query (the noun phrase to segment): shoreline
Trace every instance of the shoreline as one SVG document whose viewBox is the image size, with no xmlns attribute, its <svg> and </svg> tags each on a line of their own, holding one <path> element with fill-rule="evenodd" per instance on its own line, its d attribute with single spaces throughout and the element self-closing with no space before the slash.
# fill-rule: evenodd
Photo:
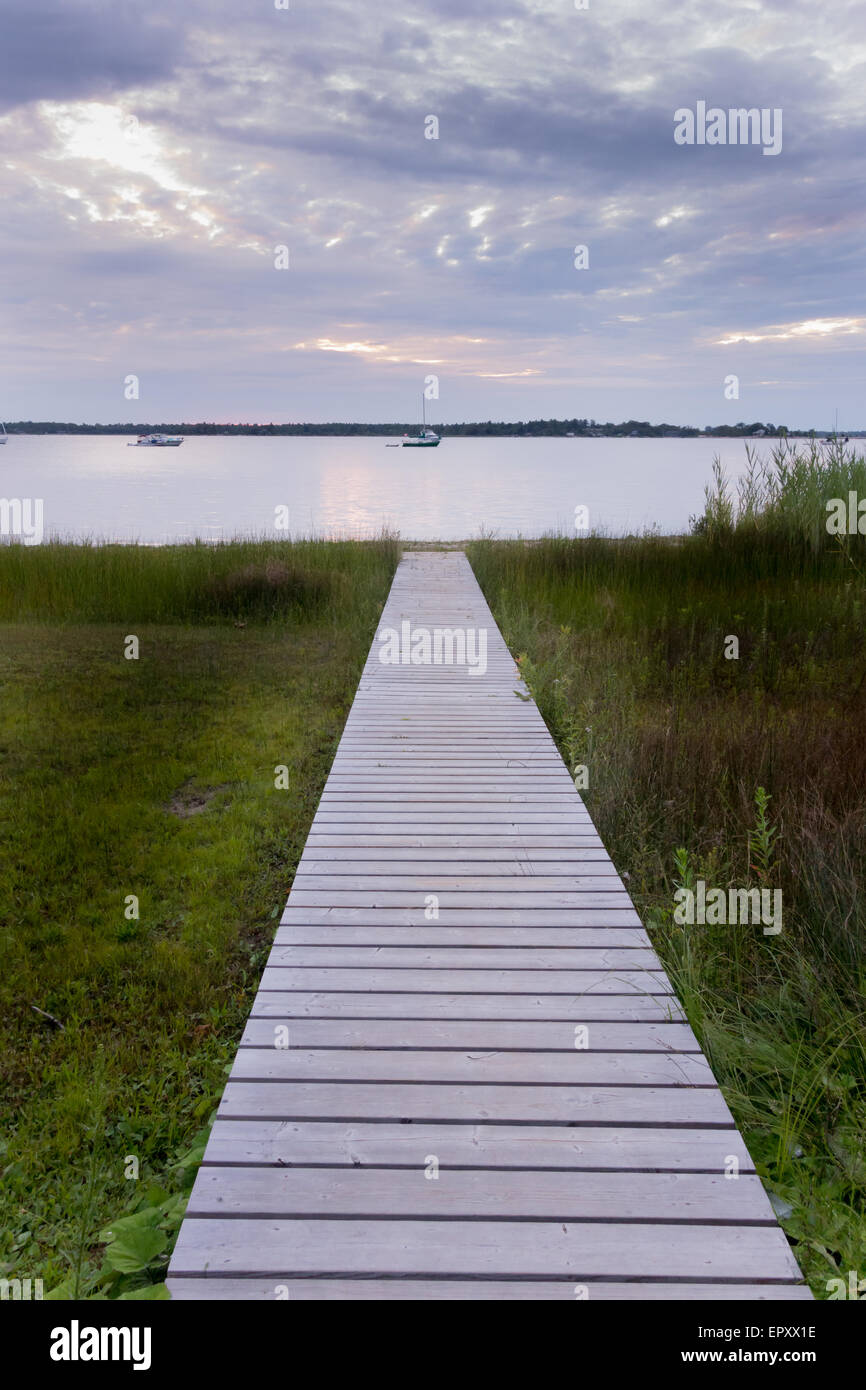
<svg viewBox="0 0 866 1390">
<path fill-rule="evenodd" d="M 399 438 L 419 428 L 414 422 L 377 423 L 366 425 L 361 423 L 216 425 L 205 422 L 81 424 L 61 422 L 6 421 L 7 436 L 115 437 L 136 436 L 157 433 L 180 435 L 186 438 Z M 801 440 L 835 438 L 833 429 L 792 429 L 774 426 L 762 427 L 758 421 L 744 427 L 721 425 L 700 429 L 691 426 L 651 425 L 647 422 L 628 422 L 565 429 L 575 421 L 436 424 L 440 438 L 492 438 L 505 439 L 548 438 L 571 439 L 648 439 L 681 440 L 729 438 L 767 442 L 786 438 Z M 839 438 L 851 439 L 866 438 L 866 428 L 846 430 Z"/>
</svg>

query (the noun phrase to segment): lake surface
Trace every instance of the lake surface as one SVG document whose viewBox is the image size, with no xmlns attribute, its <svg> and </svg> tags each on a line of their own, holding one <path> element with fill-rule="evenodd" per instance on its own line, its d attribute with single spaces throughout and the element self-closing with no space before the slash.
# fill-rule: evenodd
<svg viewBox="0 0 866 1390">
<path fill-rule="evenodd" d="M 700 513 L 716 453 L 732 480 L 744 470 L 746 449 L 740 439 L 446 438 L 435 451 L 387 447 L 385 438 L 188 437 L 179 449 L 128 448 L 129 436 L 19 436 L 0 449 L 0 498 L 43 499 L 45 535 L 158 543 L 197 537 L 211 539 L 274 531 L 277 507 L 288 507 L 290 534 L 367 537 L 388 526 L 408 540 L 470 540 L 483 530 L 503 536 L 538 536 L 558 529 L 574 533 L 576 507 L 588 507 L 590 527 L 618 535 L 656 527 L 666 534 L 686 531 L 690 515 Z M 761 453 L 769 452 L 771 440 L 755 441 Z"/>
</svg>

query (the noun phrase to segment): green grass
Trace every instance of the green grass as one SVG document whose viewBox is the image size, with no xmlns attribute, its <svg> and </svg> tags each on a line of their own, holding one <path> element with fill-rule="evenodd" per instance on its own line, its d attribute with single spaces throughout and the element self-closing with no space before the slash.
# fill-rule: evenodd
<svg viewBox="0 0 866 1390">
<path fill-rule="evenodd" d="M 176 1168 L 213 1110 L 242 1029 L 395 567 L 399 547 L 387 537 L 376 543 L 138 547 L 0 547 L 0 963 L 2 1063 L 2 1277 L 36 1278 L 72 1294 L 139 1292 L 161 1278 L 191 1167 Z M 141 1260 L 111 1254 L 100 1272 L 103 1227 L 136 1210 L 147 1231 Z M 125 637 L 139 637 L 139 660 L 124 658 Z M 275 789 L 276 766 L 289 767 L 289 789 Z M 128 896 L 138 897 L 138 918 L 129 914 Z"/>
<path fill-rule="evenodd" d="M 811 440 L 808 444 L 783 440 L 764 457 L 752 445 L 746 445 L 747 467 L 733 490 L 727 482 L 716 459 L 713 486 L 707 489 L 704 515 L 697 522 L 696 530 L 712 539 L 729 539 L 733 532 L 748 538 L 772 538 L 778 548 L 795 554 L 806 547 L 814 554 L 833 547 L 862 555 L 861 536 L 866 533 L 866 518 L 856 537 L 838 536 L 828 529 L 829 502 L 834 498 L 847 502 L 850 491 L 866 500 L 866 458 L 842 441 L 826 445 Z"/>
<path fill-rule="evenodd" d="M 378 556 L 396 564 L 397 540 L 385 534 L 376 542 L 238 540 L 215 544 L 200 542 L 159 547 L 111 544 L 72 544 L 58 540 L 34 547 L 15 545 L 0 546 L 0 621 L 147 622 L 217 623 L 251 617 L 261 621 L 320 618 L 340 622 L 353 613 L 356 602 L 353 586 L 366 583 Z"/>
<path fill-rule="evenodd" d="M 823 539 L 824 480 L 811 477 L 811 512 L 782 489 L 772 515 L 732 515 L 726 525 L 699 523 L 698 534 L 674 540 L 551 537 L 538 543 L 479 541 L 466 547 L 485 594 L 569 766 L 589 768 L 588 806 L 619 870 L 623 873 L 757 1163 L 816 1296 L 827 1297 L 827 1280 L 853 1269 L 866 1276 L 866 962 L 866 798 L 866 651 L 864 645 L 866 538 Z M 678 927 L 671 918 L 676 887 L 702 877 L 711 887 L 772 886 L 783 890 L 784 926 L 781 936 L 765 937 L 758 926 Z M 726 637 L 739 637 L 739 659 L 725 659 Z"/>
</svg>

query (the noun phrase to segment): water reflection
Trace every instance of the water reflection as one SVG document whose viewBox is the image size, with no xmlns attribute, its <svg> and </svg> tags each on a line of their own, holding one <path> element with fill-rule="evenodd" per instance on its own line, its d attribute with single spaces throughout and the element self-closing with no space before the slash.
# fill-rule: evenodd
<svg viewBox="0 0 866 1390">
<path fill-rule="evenodd" d="M 685 531 L 690 515 L 700 512 L 716 452 L 732 479 L 744 471 L 745 453 L 742 440 L 540 439 L 446 439 L 435 452 L 387 448 L 385 438 L 245 438 L 189 437 L 179 450 L 133 449 L 122 436 L 12 436 L 0 462 L 0 493 L 7 497 L 43 497 L 46 534 L 154 542 L 196 537 L 210 539 L 237 534 L 286 534 L 273 530 L 277 506 L 288 506 L 291 534 L 374 535 L 386 526 L 411 539 L 468 539 L 485 529 L 496 534 L 534 536 L 558 529 L 572 532 L 576 506 L 587 506 L 591 526 L 617 534 L 658 526 L 664 533 Z"/>
</svg>

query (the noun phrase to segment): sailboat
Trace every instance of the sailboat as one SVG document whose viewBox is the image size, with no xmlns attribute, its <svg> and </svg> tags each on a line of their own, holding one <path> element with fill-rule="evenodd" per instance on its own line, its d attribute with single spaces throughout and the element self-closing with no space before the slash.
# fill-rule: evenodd
<svg viewBox="0 0 866 1390">
<path fill-rule="evenodd" d="M 838 408 L 836 408 L 835 415 L 835 422 L 833 434 L 824 438 L 821 442 L 828 445 L 837 445 L 846 444 L 849 442 L 848 435 L 840 439 L 838 428 Z"/>
<path fill-rule="evenodd" d="M 163 434 L 155 433 L 138 437 L 135 443 L 128 442 L 128 447 L 179 447 L 183 442 L 183 437 L 177 436 L 168 436 Z"/>
<path fill-rule="evenodd" d="M 0 422 L 0 430 L 2 430 L 2 434 L 0 434 L 0 445 L 5 445 L 7 442 L 8 436 L 3 422 Z"/>
<path fill-rule="evenodd" d="M 426 426 L 426 415 L 425 398 L 422 392 L 422 428 L 417 435 L 404 435 L 401 442 L 403 447 L 436 447 L 440 442 L 440 437 Z"/>
</svg>

